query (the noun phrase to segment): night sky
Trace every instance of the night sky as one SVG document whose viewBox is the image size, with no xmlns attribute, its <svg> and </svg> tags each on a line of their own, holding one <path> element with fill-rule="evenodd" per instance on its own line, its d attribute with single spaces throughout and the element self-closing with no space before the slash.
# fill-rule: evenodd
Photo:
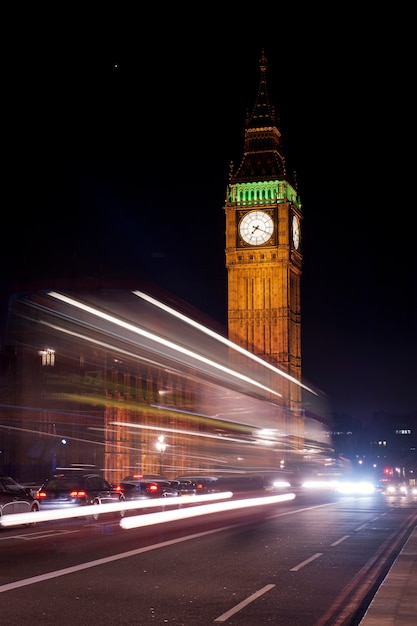
<svg viewBox="0 0 417 626">
<path fill-rule="evenodd" d="M 405 32 L 397 36 L 393 17 L 378 15 L 378 27 L 350 16 L 343 21 L 317 16 L 313 31 L 308 29 L 308 15 L 298 28 L 296 14 L 274 24 L 265 16 L 250 15 L 234 20 L 212 15 L 203 23 L 194 16 L 164 15 L 162 28 L 156 17 L 143 21 L 118 11 L 95 20 L 75 19 L 64 27 L 40 28 L 19 35 L 4 73 L 7 130 L 2 249 L 1 307 L 4 326 L 8 294 L 25 286 L 28 281 L 97 278 L 152 282 L 189 303 L 226 329 L 227 317 L 227 277 L 224 252 L 224 204 L 230 160 L 239 165 L 243 151 L 245 112 L 254 105 L 259 79 L 259 57 L 263 47 L 268 61 L 267 79 L 270 102 L 276 107 L 288 171 L 296 171 L 303 211 L 302 342 L 304 378 L 328 395 L 334 412 L 368 421 L 374 412 L 415 415 L 417 410 L 416 247 L 413 235 L 413 181 L 410 168 L 414 118 L 412 86 L 414 73 L 410 41 Z M 264 28 L 251 28 L 258 18 Z M 167 28 L 173 19 L 177 28 Z"/>
</svg>

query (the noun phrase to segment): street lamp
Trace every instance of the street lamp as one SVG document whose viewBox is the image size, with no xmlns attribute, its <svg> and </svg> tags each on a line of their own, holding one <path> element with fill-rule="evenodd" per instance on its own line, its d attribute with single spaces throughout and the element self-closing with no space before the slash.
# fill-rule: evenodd
<svg viewBox="0 0 417 626">
<path fill-rule="evenodd" d="M 161 477 L 163 474 L 163 456 L 164 452 L 166 449 L 166 444 L 163 435 L 160 435 L 156 443 L 156 448 L 159 453 L 159 470 Z"/>
<path fill-rule="evenodd" d="M 52 368 L 55 364 L 55 350 L 49 348 L 44 350 L 40 351 L 42 366 L 52 366 Z"/>
</svg>

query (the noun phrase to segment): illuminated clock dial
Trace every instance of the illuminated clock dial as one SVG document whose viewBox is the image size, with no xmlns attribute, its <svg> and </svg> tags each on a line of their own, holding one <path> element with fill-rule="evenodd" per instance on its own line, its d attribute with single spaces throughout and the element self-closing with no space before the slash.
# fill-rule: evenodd
<svg viewBox="0 0 417 626">
<path fill-rule="evenodd" d="M 294 215 L 292 219 L 292 236 L 293 244 L 296 250 L 298 250 L 300 245 L 300 228 L 298 218 Z"/>
<path fill-rule="evenodd" d="M 239 231 L 240 235 L 245 242 L 254 246 L 266 243 L 272 236 L 274 229 L 274 225 L 272 217 L 268 214 L 262 211 L 251 211 L 242 218 L 239 225 Z"/>
</svg>

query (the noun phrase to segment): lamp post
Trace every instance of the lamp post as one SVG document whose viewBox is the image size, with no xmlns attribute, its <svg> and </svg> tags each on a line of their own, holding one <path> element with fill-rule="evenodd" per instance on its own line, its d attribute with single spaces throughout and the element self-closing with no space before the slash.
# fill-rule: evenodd
<svg viewBox="0 0 417 626">
<path fill-rule="evenodd" d="M 159 472 L 162 477 L 163 474 L 163 456 L 164 452 L 166 449 L 166 444 L 163 435 L 160 435 L 156 443 L 156 448 L 159 453 Z"/>
</svg>

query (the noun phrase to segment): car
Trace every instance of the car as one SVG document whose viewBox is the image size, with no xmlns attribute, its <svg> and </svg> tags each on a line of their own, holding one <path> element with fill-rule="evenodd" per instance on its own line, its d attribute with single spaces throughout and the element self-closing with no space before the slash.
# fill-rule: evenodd
<svg viewBox="0 0 417 626">
<path fill-rule="evenodd" d="M 265 491 L 270 492 L 279 493 L 286 492 L 293 489 L 290 481 L 290 477 L 285 474 L 280 475 L 278 474 L 274 476 L 268 476 L 265 481 L 264 487 Z"/>
<path fill-rule="evenodd" d="M 178 497 L 179 493 L 177 489 L 171 485 L 171 481 L 165 478 L 159 477 L 161 476 L 136 474 L 127 476 L 114 487 L 122 494 L 126 501 L 141 500 L 152 498 L 159 498 Z"/>
<path fill-rule="evenodd" d="M 186 496 L 212 494 L 223 492 L 252 492 L 257 491 L 261 492 L 265 490 L 267 486 L 267 482 L 264 476 L 260 474 L 246 474 L 242 475 L 223 475 L 219 476 L 207 475 L 194 475 L 178 476 L 170 482 L 179 491 L 181 496 Z"/>
<path fill-rule="evenodd" d="M 403 483 L 388 482 L 384 485 L 382 493 L 389 496 L 407 496 L 409 491 L 407 484 Z"/>
<path fill-rule="evenodd" d="M 37 500 L 32 494 L 30 488 L 23 486 L 9 476 L 0 476 L 0 525 L 3 516 L 9 514 L 33 512 L 38 512 L 40 508 Z M 34 524 L 26 524 L 30 526 Z"/>
<path fill-rule="evenodd" d="M 216 493 L 220 491 L 218 484 L 218 478 L 213 476 L 196 476 L 180 476 L 170 481 L 173 488 L 174 488 L 178 491 L 180 496 L 192 496 L 212 493 Z"/>
<path fill-rule="evenodd" d="M 113 503 L 120 503 L 124 501 L 124 495 L 116 489 L 106 480 L 101 475 L 93 473 L 86 474 L 60 474 L 54 475 L 46 480 L 38 490 L 36 494 L 36 498 L 40 505 L 40 510 L 47 510 L 70 509 L 90 505 L 97 505 Z M 98 519 L 99 513 L 92 515 L 92 519 Z M 122 518 L 124 514 L 122 509 L 119 514 Z"/>
</svg>

